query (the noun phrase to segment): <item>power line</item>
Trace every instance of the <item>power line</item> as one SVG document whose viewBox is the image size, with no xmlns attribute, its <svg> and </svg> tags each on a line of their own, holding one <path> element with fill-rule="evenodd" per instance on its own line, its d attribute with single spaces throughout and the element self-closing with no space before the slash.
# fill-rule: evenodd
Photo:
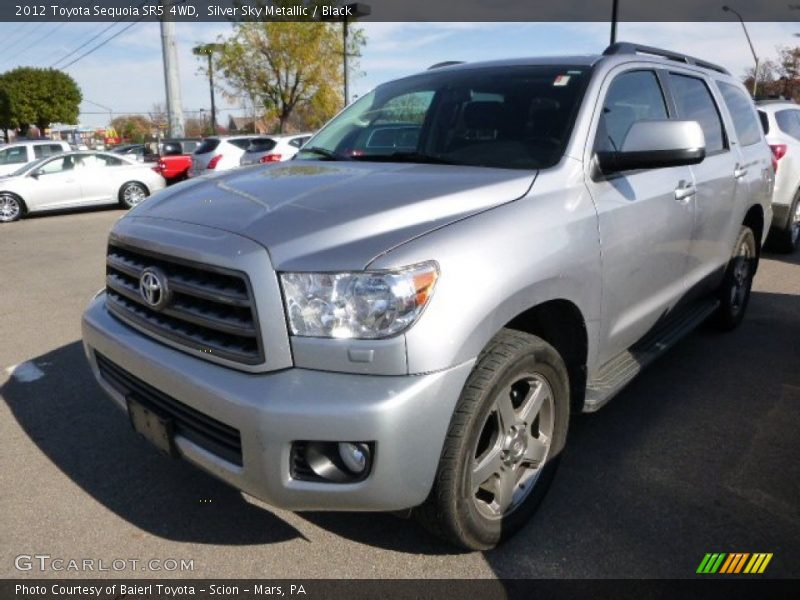
<svg viewBox="0 0 800 600">
<path fill-rule="evenodd" d="M 63 22 L 57 23 L 55 27 L 50 30 L 46 32 L 40 37 L 26 46 L 21 49 L 13 55 L 5 60 L 9 62 L 14 61 L 12 60 L 30 48 L 35 46 L 45 39 L 50 36 L 56 31 L 68 23 L 64 20 Z"/>
<path fill-rule="evenodd" d="M 111 23 L 111 24 L 104 28 L 97 34 L 88 39 L 88 40 L 52 64 L 51 63 L 51 68 L 53 68 L 57 65 L 76 53 L 106 32 L 112 28 L 120 23 L 122 21 L 115 21 Z"/>
<path fill-rule="evenodd" d="M 144 16 L 140 18 L 130 24 L 117 32 L 93 48 L 66 64 L 58 68 L 64 70 L 86 57 L 90 55 L 105 45 L 112 40 L 143 20 Z"/>
</svg>

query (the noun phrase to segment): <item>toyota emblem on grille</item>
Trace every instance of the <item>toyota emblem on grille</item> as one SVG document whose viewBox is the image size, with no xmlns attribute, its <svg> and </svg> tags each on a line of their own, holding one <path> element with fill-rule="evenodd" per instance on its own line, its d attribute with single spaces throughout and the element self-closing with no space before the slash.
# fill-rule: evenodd
<svg viewBox="0 0 800 600">
<path fill-rule="evenodd" d="M 170 299 L 170 295 L 165 274 L 160 269 L 153 267 L 148 267 L 142 272 L 139 282 L 139 288 L 140 294 L 145 303 L 151 308 L 155 310 L 161 310 L 166 307 Z"/>
</svg>

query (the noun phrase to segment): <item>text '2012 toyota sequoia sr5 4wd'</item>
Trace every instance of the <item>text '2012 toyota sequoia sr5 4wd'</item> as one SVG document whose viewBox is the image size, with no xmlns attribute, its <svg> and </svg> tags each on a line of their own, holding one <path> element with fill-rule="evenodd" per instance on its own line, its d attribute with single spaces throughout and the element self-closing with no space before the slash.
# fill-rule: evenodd
<svg viewBox="0 0 800 600">
<path fill-rule="evenodd" d="M 683 55 L 622 43 L 597 56 L 438 65 L 421 74 L 384 84 L 357 100 L 314 136 L 291 162 L 202 177 L 157 194 L 115 223 L 107 247 L 107 287 L 91 302 L 82 321 L 86 353 L 101 387 L 127 412 L 135 429 L 158 447 L 275 506 L 299 510 L 412 510 L 427 527 L 460 547 L 489 549 L 525 523 L 547 490 L 565 444 L 570 413 L 599 409 L 645 366 L 708 317 L 727 330 L 742 320 L 770 216 L 773 163 L 752 103 L 741 84 L 720 67 Z"/>
</svg>

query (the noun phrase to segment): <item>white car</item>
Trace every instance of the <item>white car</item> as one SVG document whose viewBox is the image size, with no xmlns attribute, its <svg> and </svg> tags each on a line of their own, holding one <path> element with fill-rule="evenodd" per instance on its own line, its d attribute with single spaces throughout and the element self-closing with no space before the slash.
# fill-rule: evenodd
<svg viewBox="0 0 800 600">
<path fill-rule="evenodd" d="M 204 139 L 194 152 L 192 156 L 192 165 L 188 173 L 189 177 L 196 177 L 216 171 L 229 170 L 240 166 L 240 159 L 250 144 L 251 140 L 259 136 L 248 135 L 244 136 L 213 136 Z"/>
<path fill-rule="evenodd" d="M 70 146 L 66 142 L 46 140 L 27 140 L 15 142 L 10 144 L 0 145 L 0 176 L 7 175 L 19 169 L 26 164 L 42 158 L 70 150 Z"/>
<path fill-rule="evenodd" d="M 264 163 L 285 161 L 292 158 L 312 135 L 311 133 L 301 133 L 303 134 L 262 136 L 252 139 L 240 161 L 242 166 Z"/>
<path fill-rule="evenodd" d="M 759 102 L 757 107 L 766 136 L 773 153 L 775 169 L 775 186 L 772 200 L 773 218 L 769 241 L 774 248 L 786 252 L 792 252 L 800 246 L 800 105 L 787 101 L 768 101 Z"/>
<path fill-rule="evenodd" d="M 151 194 L 165 187 L 165 180 L 150 167 L 121 156 L 108 153 L 78 151 L 63 153 L 28 164 L 8 176 L 0 178 L 0 223 L 14 221 L 28 213 L 65 208 L 117 203 L 129 208 L 138 204 Z"/>
</svg>

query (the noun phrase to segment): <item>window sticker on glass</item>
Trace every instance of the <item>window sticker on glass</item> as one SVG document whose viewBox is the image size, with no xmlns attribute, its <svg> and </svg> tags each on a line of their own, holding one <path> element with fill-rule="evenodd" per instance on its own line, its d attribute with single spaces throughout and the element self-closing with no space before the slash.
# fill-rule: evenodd
<svg viewBox="0 0 800 600">
<path fill-rule="evenodd" d="M 557 75 L 552 86 L 557 87 L 561 87 L 565 86 L 569 83 L 570 77 L 569 75 Z"/>
</svg>

